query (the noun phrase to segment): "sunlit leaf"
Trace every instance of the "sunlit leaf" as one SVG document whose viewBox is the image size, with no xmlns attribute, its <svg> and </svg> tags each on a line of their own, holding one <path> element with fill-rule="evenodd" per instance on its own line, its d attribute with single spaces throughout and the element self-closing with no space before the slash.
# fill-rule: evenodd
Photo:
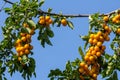
<svg viewBox="0 0 120 80">
<path fill-rule="evenodd" d="M 109 54 L 105 54 L 105 58 L 108 60 L 111 56 Z"/>
<path fill-rule="evenodd" d="M 41 0 L 39 4 L 39 8 L 40 7 L 44 4 L 44 0 Z"/>
<path fill-rule="evenodd" d="M 35 30 L 36 26 L 36 25 L 34 21 L 32 20 L 27 20 L 28 24 L 30 24 L 31 27 L 34 27 Z"/>
<path fill-rule="evenodd" d="M 11 9 L 9 8 L 4 8 L 4 9 L 6 13 L 11 11 Z"/>
<path fill-rule="evenodd" d="M 84 53 L 81 47 L 79 47 L 78 50 L 82 58 L 83 61 L 84 59 Z"/>
<path fill-rule="evenodd" d="M 70 28 L 73 29 L 74 29 L 74 26 L 72 22 L 70 21 L 67 22 L 67 23 Z"/>
<path fill-rule="evenodd" d="M 88 41 L 89 37 L 90 36 L 81 36 L 79 37 L 85 41 Z"/>
<path fill-rule="evenodd" d="M 118 80 L 117 72 L 115 71 L 113 75 L 113 79 L 116 80 Z"/>
<path fill-rule="evenodd" d="M 50 29 L 45 30 L 47 31 L 47 35 L 52 38 L 53 36 L 54 38 L 54 34 L 52 30 Z"/>
<path fill-rule="evenodd" d="M 52 8 L 48 8 L 48 9 L 49 14 L 52 10 Z"/>
</svg>

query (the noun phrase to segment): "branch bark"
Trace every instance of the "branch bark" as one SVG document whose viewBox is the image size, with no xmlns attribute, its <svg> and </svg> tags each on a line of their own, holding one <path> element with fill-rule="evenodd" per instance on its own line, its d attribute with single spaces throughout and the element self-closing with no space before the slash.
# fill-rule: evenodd
<svg viewBox="0 0 120 80">
<path fill-rule="evenodd" d="M 12 2 L 7 0 L 3 0 L 6 2 L 10 4 L 15 4 Z"/>
<path fill-rule="evenodd" d="M 53 16 L 57 16 L 70 17 L 88 17 L 92 14 L 64 14 L 52 13 L 47 12 L 42 10 L 38 10 L 39 13 L 42 14 L 47 14 Z M 102 16 L 105 15 L 103 16 L 109 15 L 109 16 L 115 13 L 116 10 L 112 11 L 108 13 L 98 15 L 100 16 Z M 3 0 L 6 2 L 10 4 L 15 4 L 12 2 L 7 0 Z M 119 10 L 120 12 L 120 9 L 116 9 Z"/>
</svg>

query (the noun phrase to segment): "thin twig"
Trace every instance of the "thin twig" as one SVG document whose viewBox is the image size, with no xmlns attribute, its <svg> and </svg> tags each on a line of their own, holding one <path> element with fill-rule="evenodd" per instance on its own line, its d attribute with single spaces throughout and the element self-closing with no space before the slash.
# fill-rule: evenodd
<svg viewBox="0 0 120 80">
<path fill-rule="evenodd" d="M 44 14 L 53 15 L 57 16 L 70 17 L 88 17 L 92 14 L 73 14 L 75 15 L 71 14 L 63 14 L 51 13 L 40 10 L 38 10 L 39 13 Z M 98 16 L 104 16 L 102 15 L 106 16 L 109 15 L 109 16 L 117 12 L 115 12 L 116 10 L 113 11 L 105 14 L 101 14 Z M 120 10 L 120 9 L 116 9 L 119 10 Z"/>
<path fill-rule="evenodd" d="M 3 0 L 6 2 L 10 4 L 15 4 L 12 2 L 7 0 Z"/>
<path fill-rule="evenodd" d="M 41 10 L 39 10 L 37 11 L 41 14 L 47 14 L 53 16 L 51 15 L 56 16 L 71 17 L 88 17 L 92 14 L 73 14 L 75 15 L 71 14 L 63 14 L 51 13 Z M 116 10 L 113 11 L 109 13 L 103 14 L 98 15 L 100 16 L 106 15 L 110 15 L 114 14 Z M 12 2 L 7 0 L 3 0 L 6 2 L 10 4 L 15 4 Z M 120 10 L 120 9 L 116 9 L 119 10 Z"/>
<path fill-rule="evenodd" d="M 1 12 L 2 11 L 6 3 L 6 1 L 1 8 L 0 11 Z"/>
<path fill-rule="evenodd" d="M 58 16 L 71 17 L 89 17 L 89 14 L 75 14 L 77 15 L 73 14 L 75 15 L 69 14 L 63 14 L 51 13 L 40 10 L 37 11 L 42 14 L 47 14 L 52 16 L 53 15 Z"/>
</svg>

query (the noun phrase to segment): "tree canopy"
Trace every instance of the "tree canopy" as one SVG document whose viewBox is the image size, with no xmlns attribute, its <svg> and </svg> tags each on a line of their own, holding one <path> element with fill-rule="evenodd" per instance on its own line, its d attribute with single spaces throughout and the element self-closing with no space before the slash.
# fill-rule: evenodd
<svg viewBox="0 0 120 80">
<path fill-rule="evenodd" d="M 5 21 L 5 25 L 1 26 L 3 38 L 0 43 L 0 79 L 3 80 L 7 80 L 5 73 L 7 71 L 12 76 L 15 72 L 19 72 L 25 80 L 30 80 L 31 77 L 34 76 L 36 77 L 35 67 L 36 67 L 35 59 L 31 56 L 35 54 L 34 53 L 33 51 L 34 47 L 31 43 L 32 41 L 32 37 L 35 33 L 37 35 L 37 39 L 40 43 L 41 46 L 45 48 L 46 44 L 47 45 L 53 46 L 51 39 L 54 38 L 54 31 L 52 30 L 52 26 L 60 27 L 62 26 L 66 27 L 67 25 L 70 29 L 74 29 L 74 23 L 70 19 L 77 18 L 85 17 L 89 18 L 89 27 L 88 34 L 82 35 L 80 35 L 80 38 L 85 42 L 84 46 L 79 46 L 78 50 L 81 56 L 81 58 L 77 58 L 73 61 L 69 61 L 67 62 L 64 70 L 60 70 L 59 68 L 53 69 L 55 70 L 50 70 L 48 77 L 52 80 L 97 80 L 97 76 L 100 75 L 104 78 L 108 80 L 118 80 L 117 71 L 119 71 L 120 69 L 120 48 L 119 50 L 120 42 L 120 10 L 115 10 L 111 12 L 103 14 L 99 13 L 91 14 L 76 14 L 78 15 L 70 14 L 54 13 L 52 12 L 52 8 L 50 8 L 46 11 L 43 11 L 41 8 L 44 3 L 44 0 L 40 0 L 40 2 L 37 0 L 21 0 L 18 2 L 12 2 L 8 0 L 4 0 L 5 3 L 8 3 L 12 5 L 11 7 L 5 7 L 4 10 L 7 15 L 8 15 Z M 106 48 L 108 48 L 105 43 L 106 43 L 109 42 L 110 49 L 114 52 L 112 54 L 106 52 Z M 111 34 L 114 35 L 111 40 Z"/>
</svg>

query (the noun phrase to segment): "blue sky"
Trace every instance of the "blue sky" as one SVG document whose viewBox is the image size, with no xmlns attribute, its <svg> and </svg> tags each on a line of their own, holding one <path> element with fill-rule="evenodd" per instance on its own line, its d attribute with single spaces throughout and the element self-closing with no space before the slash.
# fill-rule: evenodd
<svg viewBox="0 0 120 80">
<path fill-rule="evenodd" d="M 43 48 L 40 44 L 38 40 L 37 42 L 37 34 L 33 36 L 32 44 L 34 47 L 34 51 L 33 49 L 34 54 L 33 57 L 35 58 L 36 62 L 36 68 L 37 78 L 32 77 L 31 80 L 49 80 L 47 77 L 50 70 L 53 69 L 57 68 L 64 69 L 65 65 L 68 60 L 72 61 L 77 58 L 80 58 L 80 56 L 78 52 L 78 47 L 84 45 L 84 43 L 79 37 L 79 35 L 86 35 L 88 30 L 89 25 L 88 20 L 88 18 L 75 18 L 70 20 L 74 23 L 75 28 L 74 29 L 74 30 L 69 29 L 71 28 L 61 26 L 60 28 L 51 26 L 53 31 L 54 31 L 55 36 L 51 40 L 53 44 L 53 46 L 48 46 L 47 44 L 45 48 Z M 45 0 L 45 4 L 42 7 L 42 9 L 46 11 L 49 8 L 53 8 L 53 12 L 58 13 L 61 11 L 64 14 L 92 14 L 98 12 L 103 13 L 107 13 L 117 9 L 120 8 L 120 1 L 118 0 L 111 1 L 109 0 Z M 22 76 L 18 73 L 14 74 L 12 78 L 6 73 L 7 77 L 8 75 L 9 80 L 24 80 L 20 77 Z M 2 26 L 4 25 L 4 21 L 7 15 L 2 11 L 1 13 L 0 11 L 0 26 Z M 0 0 L 0 8 L 5 3 L 1 0 Z M 18 0 L 9 0 L 14 2 L 16 1 L 20 1 Z M 100 76 L 98 80 L 102 80 Z M 2 37 L 1 37 L 2 35 L 0 35 L 0 41 Z M 9 6 L 9 4 L 6 4 L 6 6 Z M 1 34 L 1 30 L 0 29 L 0 34 Z M 109 47 L 108 48 L 106 51 L 108 51 Z"/>
</svg>

